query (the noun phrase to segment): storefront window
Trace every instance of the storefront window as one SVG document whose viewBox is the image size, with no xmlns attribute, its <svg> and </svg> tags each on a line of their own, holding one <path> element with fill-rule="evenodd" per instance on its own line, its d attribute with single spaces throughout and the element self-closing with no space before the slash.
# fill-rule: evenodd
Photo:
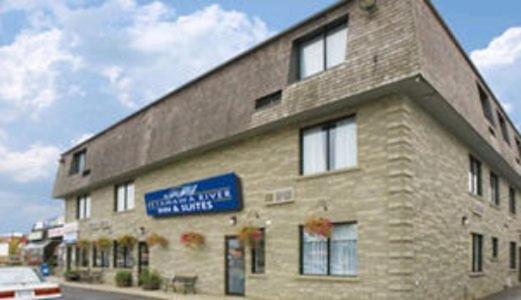
<svg viewBox="0 0 521 300">
<path fill-rule="evenodd" d="M 261 228 L 261 232 L 262 234 L 261 239 L 257 242 L 254 248 L 252 248 L 252 273 L 255 274 L 264 274 L 265 272 L 265 230 Z"/>
<path fill-rule="evenodd" d="M 105 249 L 98 249 L 95 245 L 92 250 L 93 252 L 93 266 L 96 267 L 100 267 L 104 268 L 109 267 L 109 249 L 103 248 Z"/>
<path fill-rule="evenodd" d="M 334 224 L 333 231 L 331 237 L 327 238 L 308 234 L 301 228 L 301 274 L 306 275 L 323 275 L 346 276 L 356 276 L 358 267 L 357 242 L 357 224 Z"/>
<path fill-rule="evenodd" d="M 84 267 L 89 267 L 89 252 L 88 248 L 85 247 L 80 250 L 81 256 L 81 266 Z"/>
<path fill-rule="evenodd" d="M 119 245 L 115 240 L 114 245 L 114 267 L 117 268 L 132 268 L 134 264 L 133 258 L 132 255 L 132 248 L 131 248 L 127 246 L 123 246 Z"/>
</svg>

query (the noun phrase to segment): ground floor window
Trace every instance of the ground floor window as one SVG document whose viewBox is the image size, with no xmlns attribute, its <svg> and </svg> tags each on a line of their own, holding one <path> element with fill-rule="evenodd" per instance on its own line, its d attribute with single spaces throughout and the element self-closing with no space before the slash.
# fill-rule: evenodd
<svg viewBox="0 0 521 300">
<path fill-rule="evenodd" d="M 92 250 L 93 254 L 93 266 L 96 267 L 100 267 L 104 268 L 109 267 L 109 249 L 105 248 L 99 248 L 95 246 L 94 245 Z"/>
<path fill-rule="evenodd" d="M 261 234 L 261 238 L 260 238 L 252 249 L 252 273 L 255 274 L 264 274 L 265 272 L 265 231 L 262 227 L 262 229 L 260 229 Z"/>
<path fill-rule="evenodd" d="M 113 251 L 114 255 L 114 268 L 132 268 L 134 264 L 133 258 L 132 255 L 132 248 L 128 246 L 119 245 L 117 241 L 114 241 L 114 247 Z"/>
<path fill-rule="evenodd" d="M 497 237 L 492 237 L 492 258 L 496 259 L 498 258 L 499 250 L 499 242 Z"/>
<path fill-rule="evenodd" d="M 482 250 L 483 248 L 483 236 L 479 234 L 472 234 L 472 269 L 471 267 L 472 272 L 482 272 L 483 270 Z"/>
<path fill-rule="evenodd" d="M 510 261 L 509 266 L 510 264 L 510 269 L 516 269 L 517 259 L 517 246 L 516 242 L 510 242 Z"/>
<path fill-rule="evenodd" d="M 357 240 L 358 242 L 357 223 L 348 223 L 346 224 L 334 224 L 331 237 L 327 238 L 309 234 L 301 227 L 300 231 L 301 233 L 301 256 L 300 273 L 306 275 L 322 275 L 345 276 L 356 276 L 358 269 Z"/>
</svg>

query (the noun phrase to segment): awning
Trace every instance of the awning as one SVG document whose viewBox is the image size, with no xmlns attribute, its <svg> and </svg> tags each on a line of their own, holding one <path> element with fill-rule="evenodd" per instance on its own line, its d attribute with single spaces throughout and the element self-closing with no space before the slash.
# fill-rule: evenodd
<svg viewBox="0 0 521 300">
<path fill-rule="evenodd" d="M 52 241 L 48 240 L 44 240 L 46 241 L 36 242 L 32 242 L 27 244 L 24 248 L 24 250 L 38 250 L 43 249 L 49 245 Z"/>
</svg>

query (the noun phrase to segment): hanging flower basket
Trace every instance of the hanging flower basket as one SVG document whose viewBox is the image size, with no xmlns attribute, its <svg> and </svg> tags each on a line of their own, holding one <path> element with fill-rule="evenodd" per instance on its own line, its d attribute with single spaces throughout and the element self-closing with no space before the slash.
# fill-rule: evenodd
<svg viewBox="0 0 521 300">
<path fill-rule="evenodd" d="M 110 248 L 111 244 L 112 246 L 112 242 L 109 238 L 103 237 L 101 237 L 95 241 L 95 246 L 96 244 L 97 249 L 105 249 Z"/>
<path fill-rule="evenodd" d="M 128 235 L 123 235 L 125 236 L 121 236 L 118 240 L 118 244 L 125 247 L 133 248 L 136 243 L 137 243 L 137 239 L 135 237 Z"/>
<path fill-rule="evenodd" d="M 163 248 L 167 248 L 168 246 L 168 240 L 164 237 L 155 233 L 151 233 L 146 239 L 146 242 L 149 247 L 161 246 Z"/>
<path fill-rule="evenodd" d="M 262 232 L 258 227 L 250 226 L 245 226 L 241 228 L 240 229 L 238 233 L 238 239 L 241 245 L 246 246 L 255 247 L 255 246 L 262 238 Z"/>
<path fill-rule="evenodd" d="M 180 240 L 183 245 L 189 248 L 196 249 L 200 248 L 205 243 L 205 239 L 204 236 L 199 233 L 193 232 L 186 232 L 181 235 Z"/>
<path fill-rule="evenodd" d="M 88 248 L 91 243 L 90 241 L 86 240 L 78 240 L 76 244 L 77 247 L 83 249 Z"/>
<path fill-rule="evenodd" d="M 320 217 L 315 217 L 307 220 L 304 226 L 305 231 L 309 234 L 322 237 L 329 238 L 331 235 L 333 226 L 331 221 L 328 219 Z"/>
</svg>

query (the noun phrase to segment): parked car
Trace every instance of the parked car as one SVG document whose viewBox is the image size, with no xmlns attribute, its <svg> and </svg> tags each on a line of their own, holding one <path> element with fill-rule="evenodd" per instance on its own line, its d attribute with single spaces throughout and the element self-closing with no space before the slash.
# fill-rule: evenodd
<svg viewBox="0 0 521 300">
<path fill-rule="evenodd" d="M 0 299 L 61 299 L 62 297 L 59 285 L 47 282 L 41 275 L 37 269 L 29 267 L 4 267 L 0 269 Z"/>
</svg>

